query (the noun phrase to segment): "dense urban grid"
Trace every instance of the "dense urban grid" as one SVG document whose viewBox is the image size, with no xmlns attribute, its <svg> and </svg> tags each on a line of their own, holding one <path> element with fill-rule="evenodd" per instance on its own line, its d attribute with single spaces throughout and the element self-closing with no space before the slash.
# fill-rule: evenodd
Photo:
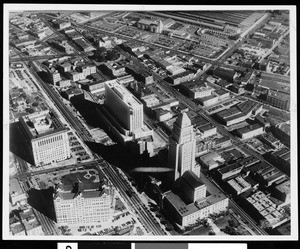
<svg viewBox="0 0 300 249">
<path fill-rule="evenodd" d="M 61 235 L 88 235 L 92 236 L 119 235 L 290 235 L 290 69 L 289 10 L 196 11 L 29 11 L 9 12 L 9 110 L 10 130 L 9 153 L 9 231 L 12 236 Z"/>
</svg>

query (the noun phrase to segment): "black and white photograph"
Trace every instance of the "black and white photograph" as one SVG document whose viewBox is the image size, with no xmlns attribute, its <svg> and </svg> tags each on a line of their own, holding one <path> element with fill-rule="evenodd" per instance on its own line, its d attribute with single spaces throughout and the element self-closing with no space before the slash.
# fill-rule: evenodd
<svg viewBox="0 0 300 249">
<path fill-rule="evenodd" d="M 3 109 L 3 240 L 84 240 L 150 241 L 237 240 L 298 240 L 298 218 L 297 105 L 296 36 L 296 6 L 240 6 L 128 5 L 8 4 L 4 6 Z"/>
</svg>

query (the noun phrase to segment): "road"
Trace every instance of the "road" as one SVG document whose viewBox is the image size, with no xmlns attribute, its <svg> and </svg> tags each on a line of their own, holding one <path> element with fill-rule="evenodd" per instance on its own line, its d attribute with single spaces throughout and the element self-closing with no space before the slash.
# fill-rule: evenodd
<svg viewBox="0 0 300 249">
<path fill-rule="evenodd" d="M 74 169 L 82 167 L 97 165 L 99 163 L 103 162 L 103 159 L 99 159 L 91 161 L 82 163 L 80 163 L 67 165 L 58 167 L 54 167 L 46 169 L 37 170 L 29 172 L 24 172 L 18 173 L 12 176 L 9 177 L 12 178 L 18 178 L 19 180 L 23 180 L 28 177 L 36 176 L 42 174 L 46 174 L 51 173 L 58 172 L 62 170 L 70 169 Z"/>
<path fill-rule="evenodd" d="M 166 235 L 166 232 L 162 229 L 160 225 L 155 219 L 153 215 L 143 203 L 135 192 L 131 186 L 123 176 L 117 172 L 116 171 L 113 167 L 106 162 L 103 163 L 106 164 L 106 167 L 102 167 L 102 171 L 107 175 L 109 179 L 113 184 L 115 186 L 119 189 L 118 190 L 125 199 L 132 209 L 133 209 L 140 219 L 141 222 L 144 226 L 148 232 L 152 232 L 155 235 Z M 127 191 L 133 195 L 130 196 L 126 193 Z"/>
<path fill-rule="evenodd" d="M 229 199 L 229 204 L 234 211 L 244 218 L 260 235 L 270 235 L 267 232 L 257 225 L 249 215 L 241 208 L 232 200 Z"/>
<path fill-rule="evenodd" d="M 200 172 L 203 173 L 205 177 L 209 179 L 219 190 L 222 193 L 229 198 L 229 205 L 233 210 L 247 221 L 248 221 L 248 223 L 252 225 L 251 230 L 255 231 L 257 234 L 262 235 L 268 235 L 262 228 L 258 226 L 254 220 L 240 207 L 239 207 L 237 203 L 232 199 L 231 198 L 222 188 L 212 177 L 207 175 L 207 172 L 203 171 Z"/>
<path fill-rule="evenodd" d="M 147 230 L 155 235 L 165 235 L 165 233 L 152 215 L 151 213 L 146 211 L 141 207 L 143 202 L 139 198 L 135 193 L 132 198 L 127 198 L 126 189 L 134 193 L 134 189 L 128 185 L 125 184 L 126 180 L 115 170 L 113 166 L 105 162 L 107 167 L 103 167 L 102 170 L 107 177 L 128 201 L 130 206 L 134 208 L 143 225 L 149 229 Z M 58 109 L 63 115 L 66 119 L 77 132 L 78 135 L 85 141 L 92 141 L 91 137 L 87 134 L 82 124 L 73 115 L 59 98 L 57 93 L 53 90 L 51 86 L 41 80 L 37 74 L 34 69 L 35 66 L 31 62 L 31 69 L 42 87 L 49 96 L 53 101 Z M 96 155 L 96 159 L 103 160 L 100 156 Z M 69 166 L 64 166 L 61 168 L 68 167 Z M 82 164 L 79 165 L 82 166 Z"/>
<path fill-rule="evenodd" d="M 77 131 L 77 135 L 81 137 L 83 141 L 92 142 L 94 141 L 91 136 L 87 130 L 79 120 L 73 115 L 62 101 L 59 96 L 56 92 L 52 87 L 52 86 L 42 80 L 36 72 L 38 70 L 34 64 L 30 61 L 29 63 L 28 61 L 28 67 L 33 74 L 37 79 L 39 83 L 39 84 L 48 96 L 53 102 L 56 107 L 73 128 Z"/>
<path fill-rule="evenodd" d="M 266 54 L 263 55 L 259 62 L 260 62 L 272 53 L 273 51 L 280 43 L 285 37 L 285 36 L 289 34 L 289 30 L 287 30 L 273 45 Z"/>
<path fill-rule="evenodd" d="M 102 167 L 101 169 L 135 211 L 141 220 L 142 224 L 146 227 L 148 231 L 156 235 L 161 235 L 166 234 L 157 222 L 145 208 L 142 202 L 129 184 L 126 184 L 126 180 L 115 170 L 113 166 L 105 162 L 105 167 Z M 31 71 L 38 81 L 40 85 L 55 105 L 72 127 L 76 130 L 78 135 L 85 141 L 91 142 L 93 141 L 89 133 L 76 117 L 73 116 L 61 100 L 58 95 L 50 85 L 44 82 L 36 73 L 37 69 L 31 60 L 34 60 L 38 58 L 43 58 L 48 59 L 52 56 L 29 57 L 17 58 L 14 60 L 23 61 L 29 60 L 28 65 Z M 176 90 L 158 74 L 152 71 L 141 63 L 138 59 L 119 49 L 118 50 L 142 69 L 152 74 L 154 79 L 168 92 L 173 93 L 177 99 L 187 105 L 191 109 L 207 119 L 217 127 L 219 132 L 223 135 L 229 136 L 234 142 L 239 142 L 241 141 L 230 133 L 221 125 L 205 113 L 199 106 Z M 110 32 L 104 31 L 100 29 L 86 25 L 76 25 L 83 27 L 101 31 L 101 32 L 135 41 L 153 46 L 162 47 L 151 43 L 142 42 L 137 39 L 129 39 L 128 37 Z M 241 40 L 222 56 L 218 61 L 206 60 L 208 62 L 217 65 L 233 52 L 235 48 L 239 46 L 244 40 Z M 262 161 L 268 164 L 259 154 L 255 152 L 242 142 L 244 151 L 248 154 L 253 155 Z M 247 214 L 235 203 L 232 200 L 230 204 L 248 220 L 249 218 Z M 66 55 L 66 56 L 81 55 L 86 56 L 86 53 L 75 53 Z M 37 174 L 45 172 L 53 172 L 47 170 L 37 171 L 29 174 Z M 130 197 L 127 195 L 126 190 L 134 194 Z M 189 54 L 177 50 L 173 50 L 180 54 Z M 61 55 L 54 55 L 53 58 L 57 58 L 65 55 L 59 54 Z M 204 59 L 199 56 L 194 56 L 199 58 Z M 75 166 L 70 164 L 70 168 Z M 263 229 L 261 232 L 263 235 Z M 65 168 L 66 166 L 61 167 Z M 23 176 L 27 177 L 28 175 Z"/>
<path fill-rule="evenodd" d="M 118 47 L 118 51 L 121 53 L 129 59 L 130 59 L 143 70 L 149 72 L 147 73 L 152 73 L 154 80 L 164 88 L 167 92 L 171 92 L 179 101 L 184 103 L 185 104 L 192 110 L 196 112 L 201 116 L 208 120 L 217 127 L 219 133 L 220 133 L 224 136 L 228 136 L 234 142 L 238 142 L 239 140 L 242 144 L 242 150 L 247 154 L 255 156 L 257 158 L 263 162 L 267 164 L 272 166 L 269 162 L 265 160 L 262 156 L 253 150 L 245 143 L 241 140 L 233 135 L 219 123 L 216 121 L 211 117 L 205 113 L 205 111 L 190 99 L 186 97 L 178 91 L 176 90 L 167 82 L 159 75 L 156 73 L 151 71 L 150 69 L 143 65 L 141 61 L 134 57 L 133 57 L 126 52 L 119 48 Z"/>
</svg>

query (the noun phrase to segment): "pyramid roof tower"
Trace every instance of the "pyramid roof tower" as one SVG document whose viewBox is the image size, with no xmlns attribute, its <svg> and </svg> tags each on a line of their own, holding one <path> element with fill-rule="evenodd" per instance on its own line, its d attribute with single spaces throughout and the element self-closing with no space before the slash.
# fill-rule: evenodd
<svg viewBox="0 0 300 249">
<path fill-rule="evenodd" d="M 178 127 L 183 128 L 191 126 L 191 121 L 187 114 L 184 112 L 185 113 L 180 113 L 178 117 L 175 122 L 175 123 Z"/>
</svg>

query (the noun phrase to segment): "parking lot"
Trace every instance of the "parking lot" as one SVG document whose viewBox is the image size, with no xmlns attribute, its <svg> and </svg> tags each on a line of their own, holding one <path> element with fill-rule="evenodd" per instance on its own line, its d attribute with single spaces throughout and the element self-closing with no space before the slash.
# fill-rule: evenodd
<svg viewBox="0 0 300 249">
<path fill-rule="evenodd" d="M 68 133 L 69 137 L 70 148 L 72 156 L 76 158 L 77 161 L 82 161 L 90 159 L 90 157 L 89 155 L 81 144 L 77 139 L 77 137 L 72 133 L 74 132 L 70 132 Z"/>
</svg>

